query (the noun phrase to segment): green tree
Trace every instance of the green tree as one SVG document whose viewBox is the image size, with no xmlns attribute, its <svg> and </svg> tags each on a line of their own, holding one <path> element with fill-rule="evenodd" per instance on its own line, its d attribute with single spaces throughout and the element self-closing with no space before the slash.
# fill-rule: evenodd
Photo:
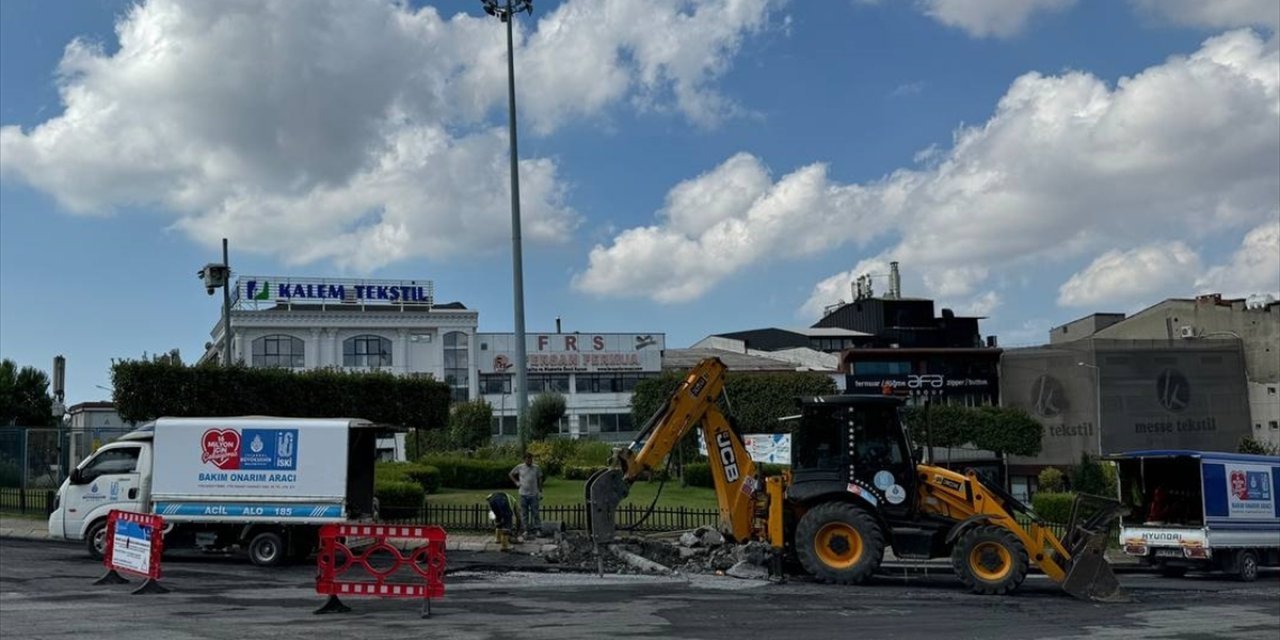
<svg viewBox="0 0 1280 640">
<path fill-rule="evenodd" d="M 725 377 L 725 389 L 721 404 L 726 414 L 743 432 L 758 433 L 774 433 L 786 431 L 788 427 L 777 421 L 782 417 L 796 414 L 797 399 L 804 396 L 829 395 L 836 392 L 835 382 L 829 375 L 816 372 L 750 373 L 729 371 Z M 632 401 L 633 422 L 637 425 L 644 425 L 664 405 L 684 378 L 687 372 L 667 371 L 656 377 L 640 381 L 634 391 Z"/>
<path fill-rule="evenodd" d="M 1115 486 L 1113 477 L 1104 469 L 1103 464 L 1086 452 L 1082 452 L 1080 463 L 1071 470 L 1071 490 L 1076 493 L 1083 493 L 1109 497 L 1115 494 Z"/>
<path fill-rule="evenodd" d="M 488 445 L 492 436 L 492 407 L 482 399 L 458 404 L 452 408 L 449 420 L 449 435 L 450 443 L 455 447 L 466 449 L 472 449 Z"/>
<path fill-rule="evenodd" d="M 57 422 L 52 413 L 53 399 L 48 390 L 50 383 L 48 376 L 41 370 L 28 366 L 19 368 L 17 364 L 9 359 L 4 359 L 0 364 L 0 425 L 35 426 L 51 426 Z"/>
<path fill-rule="evenodd" d="M 1028 456 L 1037 455 L 1042 448 L 1043 426 L 1022 409 L 1007 407 L 965 407 L 945 406 L 907 407 L 904 418 L 917 445 L 931 444 L 942 447 L 971 446 L 998 453 Z"/>
<path fill-rule="evenodd" d="M 559 432 L 559 422 L 566 415 L 567 405 L 564 396 L 558 393 L 544 393 L 537 396 L 529 406 L 525 418 L 524 433 L 526 442 L 537 440 L 543 440 Z"/>
<path fill-rule="evenodd" d="M 1238 453 L 1262 455 L 1280 456 L 1280 446 L 1260 441 L 1252 436 L 1245 436 L 1241 438 L 1238 447 Z"/>
</svg>

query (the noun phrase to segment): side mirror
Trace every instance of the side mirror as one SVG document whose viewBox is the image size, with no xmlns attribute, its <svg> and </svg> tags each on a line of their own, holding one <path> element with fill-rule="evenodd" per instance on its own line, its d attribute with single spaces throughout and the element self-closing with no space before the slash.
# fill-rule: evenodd
<svg viewBox="0 0 1280 640">
<path fill-rule="evenodd" d="M 932 462 L 930 461 L 925 461 L 924 458 L 925 451 L 923 447 L 914 447 L 912 451 L 913 458 L 916 463 Z"/>
<path fill-rule="evenodd" d="M 76 468 L 71 471 L 69 478 L 70 484 L 77 485 L 85 483 L 81 470 L 78 468 Z"/>
</svg>

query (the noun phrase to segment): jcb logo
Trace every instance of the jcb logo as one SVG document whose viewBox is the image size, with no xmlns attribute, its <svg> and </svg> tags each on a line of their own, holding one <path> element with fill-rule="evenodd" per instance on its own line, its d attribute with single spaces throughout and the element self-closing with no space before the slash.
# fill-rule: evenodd
<svg viewBox="0 0 1280 640">
<path fill-rule="evenodd" d="M 721 461 L 723 465 L 727 483 L 732 483 L 739 479 L 739 471 L 736 462 L 736 454 L 733 448 L 728 432 L 721 431 L 716 436 L 716 441 Z"/>
</svg>

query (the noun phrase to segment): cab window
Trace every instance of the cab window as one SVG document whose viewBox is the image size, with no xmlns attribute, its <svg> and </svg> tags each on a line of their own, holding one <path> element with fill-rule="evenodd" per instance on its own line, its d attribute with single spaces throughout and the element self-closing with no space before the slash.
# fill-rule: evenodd
<svg viewBox="0 0 1280 640">
<path fill-rule="evenodd" d="M 140 447 L 126 447 L 102 451 L 82 470 L 81 475 L 83 482 L 90 482 L 99 477 L 105 475 L 128 473 L 135 472 L 140 453 Z"/>
</svg>

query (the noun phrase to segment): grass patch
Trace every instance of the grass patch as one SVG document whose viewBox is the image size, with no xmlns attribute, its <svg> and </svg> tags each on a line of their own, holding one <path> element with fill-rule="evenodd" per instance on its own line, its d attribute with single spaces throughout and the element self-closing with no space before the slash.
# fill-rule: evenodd
<svg viewBox="0 0 1280 640">
<path fill-rule="evenodd" d="M 677 478 L 667 482 L 657 503 L 658 507 L 683 507 L 701 509 L 716 509 L 717 505 L 714 490 L 695 487 L 682 487 Z M 584 480 L 569 480 L 554 477 L 548 479 L 544 487 L 542 505 L 547 506 L 575 505 L 584 503 Z M 493 490 L 473 490 L 444 488 L 427 496 L 428 503 L 434 505 L 463 505 L 482 504 Z M 632 486 L 630 494 L 622 503 L 646 507 L 652 502 L 660 484 L 656 482 L 637 482 Z M 515 497 L 517 488 L 513 486 L 506 490 Z"/>
<path fill-rule="evenodd" d="M 37 522 L 47 522 L 49 516 L 30 512 L 25 513 L 14 511 L 0 510 L 0 519 L 9 520 L 19 520 Z"/>
</svg>

